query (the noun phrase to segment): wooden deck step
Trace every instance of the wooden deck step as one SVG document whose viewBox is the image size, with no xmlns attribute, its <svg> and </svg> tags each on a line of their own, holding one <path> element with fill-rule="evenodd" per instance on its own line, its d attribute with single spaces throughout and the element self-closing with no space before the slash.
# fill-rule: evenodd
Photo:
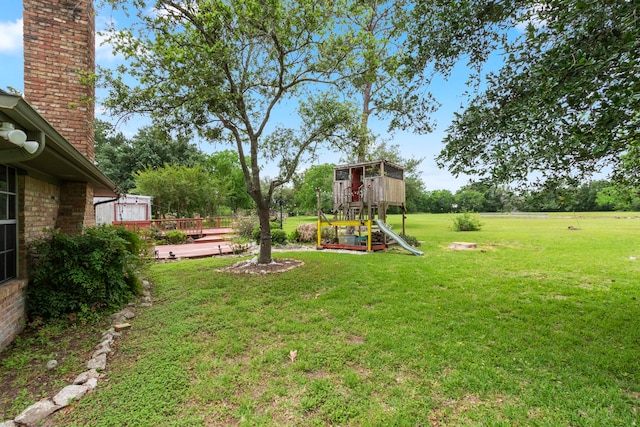
<svg viewBox="0 0 640 427">
<path fill-rule="evenodd" d="M 228 240 L 225 235 L 219 235 L 215 234 L 217 235 L 206 235 L 200 238 L 194 240 L 194 243 L 203 243 L 222 242 Z"/>
</svg>

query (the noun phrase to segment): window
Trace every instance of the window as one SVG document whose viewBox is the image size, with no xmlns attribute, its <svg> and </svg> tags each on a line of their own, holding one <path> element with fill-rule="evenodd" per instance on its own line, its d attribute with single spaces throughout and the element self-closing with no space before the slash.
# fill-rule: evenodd
<svg viewBox="0 0 640 427">
<path fill-rule="evenodd" d="M 0 283 L 16 277 L 17 273 L 17 198 L 16 169 L 0 164 Z"/>
<path fill-rule="evenodd" d="M 335 170 L 335 181 L 345 181 L 349 180 L 349 169 L 339 169 Z"/>
<path fill-rule="evenodd" d="M 392 178 L 403 180 L 403 170 L 395 167 L 388 164 L 386 164 L 385 167 L 385 176 Z"/>
</svg>

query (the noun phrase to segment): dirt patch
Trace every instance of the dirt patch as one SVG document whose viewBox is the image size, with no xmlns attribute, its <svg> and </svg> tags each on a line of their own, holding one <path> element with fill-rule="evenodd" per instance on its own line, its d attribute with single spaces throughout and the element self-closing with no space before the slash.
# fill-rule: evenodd
<svg viewBox="0 0 640 427">
<path fill-rule="evenodd" d="M 278 259 L 273 259 L 271 263 L 267 264 L 259 264 L 255 259 L 238 262 L 228 267 L 220 269 L 217 271 L 241 274 L 263 274 L 280 273 L 285 272 L 297 267 L 304 265 L 304 261 L 286 258 L 282 258 Z"/>
<path fill-rule="evenodd" d="M 96 343 L 100 336 L 100 331 L 108 325 L 108 319 L 92 324 L 65 324 L 61 322 L 55 326 L 30 326 L 17 337 L 15 341 L 0 353 L 0 422 L 14 418 L 31 404 L 45 397 L 52 397 L 63 387 L 71 383 L 79 373 L 86 370 L 86 361 L 90 359 Z M 47 362 L 54 359 L 59 363 L 55 369 L 46 369 Z"/>
</svg>

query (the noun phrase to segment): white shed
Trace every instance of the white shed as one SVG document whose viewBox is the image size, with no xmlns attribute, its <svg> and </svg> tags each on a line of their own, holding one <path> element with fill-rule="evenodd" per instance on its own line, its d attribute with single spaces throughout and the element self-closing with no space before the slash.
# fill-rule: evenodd
<svg viewBox="0 0 640 427">
<path fill-rule="evenodd" d="M 105 197 L 95 197 L 94 202 L 96 221 L 96 225 L 107 224 L 111 224 L 115 221 L 149 221 L 151 218 L 151 196 L 132 195 L 126 194 L 117 199 Z"/>
</svg>

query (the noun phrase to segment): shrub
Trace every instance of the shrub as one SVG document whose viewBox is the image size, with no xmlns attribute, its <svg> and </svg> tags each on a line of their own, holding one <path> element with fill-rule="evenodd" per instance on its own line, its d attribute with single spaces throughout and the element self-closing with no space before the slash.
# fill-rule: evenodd
<svg viewBox="0 0 640 427">
<path fill-rule="evenodd" d="M 461 215 L 459 215 L 454 218 L 454 230 L 459 231 L 479 231 L 482 225 L 477 215 L 473 214 L 469 212 L 465 212 Z"/>
<path fill-rule="evenodd" d="M 186 233 L 179 230 L 170 230 L 165 233 L 165 239 L 168 244 L 182 244 L 186 242 L 187 237 Z"/>
<path fill-rule="evenodd" d="M 288 241 L 293 242 L 301 242 L 300 237 L 300 232 L 297 228 L 296 230 L 293 230 L 288 236 Z"/>
<path fill-rule="evenodd" d="M 317 241 L 317 223 L 303 223 L 299 224 L 296 230 L 296 237 L 295 241 L 299 242 L 308 243 L 313 243 Z"/>
<path fill-rule="evenodd" d="M 253 233 L 255 228 L 258 224 L 258 218 L 254 216 L 246 216 L 242 217 L 238 217 L 233 226 L 235 233 L 240 237 L 248 239 L 253 239 Z"/>
<path fill-rule="evenodd" d="M 286 244 L 288 240 L 287 239 L 287 235 L 285 231 L 281 229 L 277 228 L 279 229 L 271 229 L 272 244 Z"/>
<path fill-rule="evenodd" d="M 44 319 L 57 318 L 69 313 L 78 313 L 85 316 L 102 308 L 120 307 L 141 291 L 141 283 L 136 273 L 136 268 L 142 264 L 140 254 L 147 251 L 135 232 L 129 232 L 123 229 L 110 226 L 86 228 L 82 234 L 68 235 L 53 230 L 49 236 L 35 241 L 30 246 L 31 261 L 30 280 L 26 296 L 27 313 L 31 318 L 40 317 Z"/>
<path fill-rule="evenodd" d="M 147 242 L 152 245 L 158 242 L 162 242 L 164 237 L 161 230 L 156 226 L 151 226 L 149 227 L 138 229 L 138 233 L 141 238 Z"/>
<path fill-rule="evenodd" d="M 416 237 L 400 233 L 399 236 L 407 243 L 411 246 L 416 248 L 421 246 L 420 242 L 418 241 Z"/>
<path fill-rule="evenodd" d="M 287 243 L 287 236 L 285 231 L 280 229 L 280 225 L 279 222 L 270 222 L 270 228 L 272 244 L 283 244 Z M 253 228 L 252 236 L 253 240 L 260 244 L 260 225 L 258 224 Z"/>
</svg>

